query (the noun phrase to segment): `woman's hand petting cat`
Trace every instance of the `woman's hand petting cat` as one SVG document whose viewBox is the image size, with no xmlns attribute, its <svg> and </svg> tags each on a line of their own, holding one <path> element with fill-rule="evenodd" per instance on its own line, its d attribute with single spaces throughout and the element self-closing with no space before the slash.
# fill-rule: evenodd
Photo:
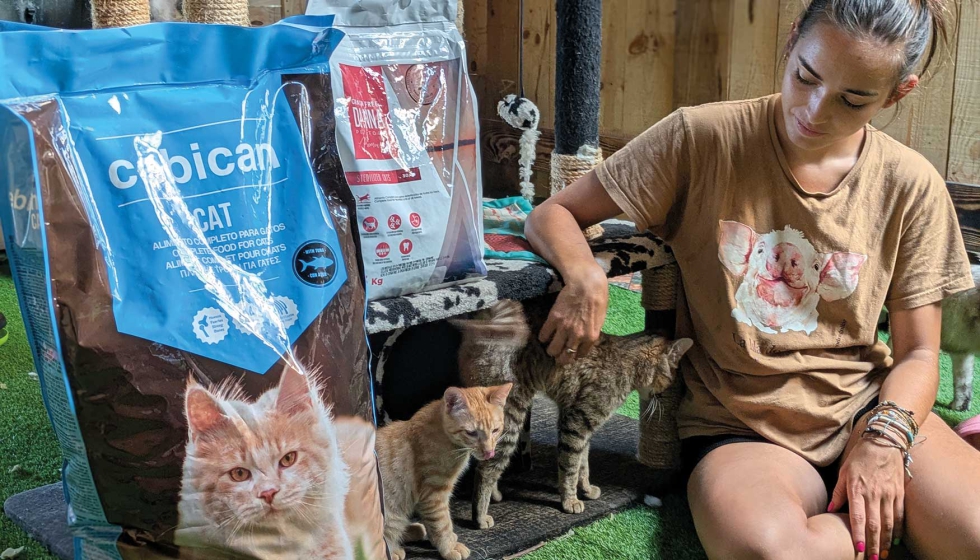
<svg viewBox="0 0 980 560">
<path fill-rule="evenodd" d="M 561 365 L 569 364 L 576 358 L 587 354 L 599 338 L 606 315 L 608 303 L 608 281 L 603 271 L 598 266 L 582 271 L 582 275 L 566 279 L 566 284 L 560 293 L 539 335 L 539 340 L 543 343 L 548 343 L 547 352 Z"/>
<path fill-rule="evenodd" d="M 885 446 L 870 439 L 861 439 L 846 458 L 841 467 L 837 484 L 833 492 L 827 512 L 838 512 L 845 504 L 849 504 L 850 526 L 856 552 L 864 552 L 864 558 L 878 559 L 882 551 L 890 550 L 893 539 L 900 539 L 904 521 L 905 473 L 902 453 L 897 449 Z"/>
</svg>

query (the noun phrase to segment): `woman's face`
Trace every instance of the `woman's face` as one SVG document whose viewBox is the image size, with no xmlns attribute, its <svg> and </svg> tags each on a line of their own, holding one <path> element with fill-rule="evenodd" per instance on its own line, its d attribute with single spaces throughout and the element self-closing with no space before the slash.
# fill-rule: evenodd
<svg viewBox="0 0 980 560">
<path fill-rule="evenodd" d="M 855 38 L 831 24 L 818 23 L 799 39 L 789 55 L 782 85 L 782 112 L 785 135 L 794 146 L 803 150 L 817 150 L 826 148 L 860 131 L 881 109 L 893 105 L 902 95 L 896 93 L 896 78 L 901 56 L 901 46 L 889 46 L 877 41 Z"/>
</svg>

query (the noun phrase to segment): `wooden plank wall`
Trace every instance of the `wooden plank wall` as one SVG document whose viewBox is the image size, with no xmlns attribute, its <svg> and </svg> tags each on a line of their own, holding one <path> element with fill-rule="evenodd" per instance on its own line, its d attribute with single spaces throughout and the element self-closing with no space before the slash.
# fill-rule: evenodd
<svg viewBox="0 0 980 560">
<path fill-rule="evenodd" d="M 249 16 L 252 26 L 259 26 L 268 25 L 277 21 L 282 18 L 281 5 L 280 0 L 249 0 Z"/>
<path fill-rule="evenodd" d="M 952 124 L 950 131 L 948 158 L 948 180 L 963 183 L 980 184 L 980 22 L 980 3 L 975 0 L 963 0 L 960 7 L 960 25 L 957 44 L 958 48 L 953 89 Z"/>
<path fill-rule="evenodd" d="M 806 0 L 603 0 L 602 100 L 600 114 L 601 145 L 607 156 L 677 107 L 715 101 L 756 97 L 778 90 L 782 81 L 784 48 L 794 19 L 806 4 Z M 539 143 L 534 178 L 540 196 L 546 194 L 554 138 L 555 0 L 523 0 L 524 30 L 519 31 L 520 0 L 465 0 L 464 33 L 468 48 L 468 64 L 480 104 L 486 193 L 492 197 L 517 192 L 518 133 L 496 116 L 496 104 L 505 94 L 518 92 L 518 46 L 524 44 L 524 94 L 538 104 L 542 115 L 542 139 Z M 884 111 L 873 124 L 926 156 L 949 181 L 980 185 L 980 23 L 980 0 L 952 1 L 953 26 L 948 47 L 939 57 L 944 63 L 924 78 L 922 87 L 893 109 Z M 269 23 L 277 8 L 283 16 L 304 12 L 307 0 L 250 0 L 254 22 Z"/>
<path fill-rule="evenodd" d="M 764 95 L 778 90 L 783 79 L 783 52 L 793 22 L 807 2 L 803 0 L 604 0 L 602 99 L 600 118 L 601 143 L 607 155 L 679 106 Z M 923 77 L 922 87 L 893 109 L 884 111 L 873 124 L 923 154 L 948 180 L 980 185 L 980 23 L 980 0 L 951 1 L 953 24 L 948 48 L 941 52 L 939 70 Z M 503 95 L 515 92 L 518 70 L 516 43 L 519 2 L 515 0 L 467 0 L 466 31 L 473 75 L 478 87 L 484 133 L 484 153 L 487 193 L 516 192 L 517 134 L 495 117 L 495 104 Z M 553 144 L 554 0 L 524 0 L 524 78 L 526 95 L 541 106 L 543 139 L 538 151 L 534 179 L 540 196 L 547 192 L 549 157 Z"/>
<path fill-rule="evenodd" d="M 306 9 L 307 1 L 305 0 L 281 0 L 281 13 L 282 17 L 287 17 L 295 15 L 304 14 Z"/>
</svg>

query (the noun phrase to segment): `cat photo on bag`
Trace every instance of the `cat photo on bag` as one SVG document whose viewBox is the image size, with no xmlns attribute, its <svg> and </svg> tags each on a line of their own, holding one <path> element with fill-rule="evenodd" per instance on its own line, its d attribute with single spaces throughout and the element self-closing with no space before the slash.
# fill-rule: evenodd
<svg viewBox="0 0 980 560">
<path fill-rule="evenodd" d="M 303 373 L 293 367 L 285 367 L 279 384 L 253 401 L 247 399 L 241 386 L 230 382 L 209 390 L 193 379 L 189 380 L 185 400 L 188 434 L 175 545 L 225 551 L 259 559 L 314 558 L 328 560 L 353 558 L 350 539 L 345 527 L 344 506 L 350 482 L 348 468 L 342 459 L 330 407 L 321 400 L 321 383 L 315 370 Z M 287 549 L 281 545 L 284 539 L 291 543 Z"/>
</svg>

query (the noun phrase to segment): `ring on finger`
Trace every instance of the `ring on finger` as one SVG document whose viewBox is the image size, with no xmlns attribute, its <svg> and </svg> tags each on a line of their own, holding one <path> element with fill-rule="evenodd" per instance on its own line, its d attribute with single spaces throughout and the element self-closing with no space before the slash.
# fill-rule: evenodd
<svg viewBox="0 0 980 560">
<path fill-rule="evenodd" d="M 577 353 L 577 350 L 569 347 L 570 348 L 566 348 L 565 351 L 566 353 L 573 354 Z"/>
</svg>

